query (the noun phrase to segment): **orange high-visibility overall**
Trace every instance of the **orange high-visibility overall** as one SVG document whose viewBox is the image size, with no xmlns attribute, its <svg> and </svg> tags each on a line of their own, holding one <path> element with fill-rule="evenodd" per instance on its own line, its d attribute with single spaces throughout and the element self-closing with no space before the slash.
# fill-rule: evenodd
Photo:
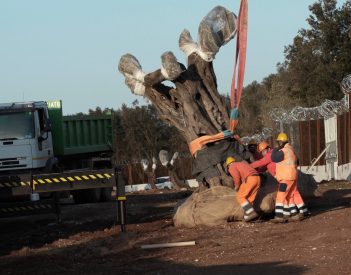
<svg viewBox="0 0 351 275">
<path fill-rule="evenodd" d="M 298 174 L 297 167 L 297 158 L 295 154 L 291 145 L 287 143 L 281 150 L 284 154 L 284 160 L 276 164 L 276 179 L 278 180 L 279 184 L 276 200 L 275 213 L 277 217 L 282 217 L 285 215 L 289 216 L 296 213 L 296 205 L 301 213 L 305 211 L 305 207 L 301 196 L 297 189 L 297 178 Z"/>
<path fill-rule="evenodd" d="M 230 164 L 228 170 L 233 179 L 234 184 L 237 191 L 237 200 L 245 212 L 245 216 L 250 215 L 254 210 L 252 205 L 260 186 L 260 178 L 255 169 L 250 166 L 245 160 L 240 162 L 234 162 Z"/>
</svg>

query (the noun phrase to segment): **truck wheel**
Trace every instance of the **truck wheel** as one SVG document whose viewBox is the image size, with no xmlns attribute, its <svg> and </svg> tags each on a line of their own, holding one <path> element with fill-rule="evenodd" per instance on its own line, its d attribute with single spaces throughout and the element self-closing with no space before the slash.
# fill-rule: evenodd
<svg viewBox="0 0 351 275">
<path fill-rule="evenodd" d="M 78 190 L 76 191 L 71 191 L 71 193 L 73 197 L 75 203 L 77 204 L 81 204 L 85 203 L 85 196 L 84 191 L 86 190 Z"/>
<path fill-rule="evenodd" d="M 104 187 L 106 188 L 101 188 L 101 192 L 100 201 L 103 202 L 108 202 L 112 201 L 112 188 L 110 187 Z"/>
</svg>

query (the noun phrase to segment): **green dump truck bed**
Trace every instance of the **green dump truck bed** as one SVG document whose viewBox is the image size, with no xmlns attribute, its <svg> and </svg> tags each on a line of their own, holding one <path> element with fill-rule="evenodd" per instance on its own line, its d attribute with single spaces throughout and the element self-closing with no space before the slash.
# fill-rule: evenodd
<svg viewBox="0 0 351 275">
<path fill-rule="evenodd" d="M 78 154 L 95 153 L 112 151 L 112 115 L 85 115 L 63 116 L 62 109 L 62 100 L 57 101 L 48 101 L 47 103 L 52 126 L 52 130 L 54 153 L 57 156 L 65 156 Z"/>
</svg>

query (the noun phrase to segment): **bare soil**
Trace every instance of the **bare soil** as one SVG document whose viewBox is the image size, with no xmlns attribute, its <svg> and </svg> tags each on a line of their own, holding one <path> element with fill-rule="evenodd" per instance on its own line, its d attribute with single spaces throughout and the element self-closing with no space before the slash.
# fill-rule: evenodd
<svg viewBox="0 0 351 275">
<path fill-rule="evenodd" d="M 190 191 L 149 191 L 131 194 L 127 198 L 128 224 L 126 233 L 121 233 L 120 226 L 115 224 L 116 216 L 116 202 L 96 204 L 76 205 L 66 203 L 62 208 L 62 224 L 57 224 L 54 215 L 41 215 L 0 220 L 0 274 L 149 274 L 351 274 L 351 184 L 347 182 L 328 182 L 319 185 L 320 197 L 309 200 L 308 203 L 312 216 L 304 221 L 284 224 L 273 224 L 268 221 L 262 221 L 254 223 L 235 222 L 212 228 L 201 227 L 193 229 L 175 228 L 172 223 L 172 212 L 175 205 L 181 200 L 190 195 Z M 150 244 L 181 241 L 195 241 L 197 245 L 184 247 L 144 250 L 139 247 L 144 244 Z"/>
</svg>

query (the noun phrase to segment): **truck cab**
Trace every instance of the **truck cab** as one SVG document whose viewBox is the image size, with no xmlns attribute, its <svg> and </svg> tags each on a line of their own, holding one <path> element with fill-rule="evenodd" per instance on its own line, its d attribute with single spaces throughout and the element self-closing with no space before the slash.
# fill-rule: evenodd
<svg viewBox="0 0 351 275">
<path fill-rule="evenodd" d="M 47 104 L 43 101 L 33 102 L 11 103 L 0 104 L 0 172 L 12 173 L 21 170 L 21 171 L 45 168 L 49 159 L 54 156 L 50 121 Z"/>
<path fill-rule="evenodd" d="M 20 202 L 28 199 L 28 194 L 32 198 L 36 192 L 42 197 L 56 195 L 61 192 L 70 192 L 77 203 L 106 201 L 111 199 L 111 191 L 114 184 L 114 172 L 111 161 L 113 153 L 112 147 L 112 115 L 72 115 L 64 116 L 62 110 L 62 100 L 40 101 L 0 104 L 0 217 L 1 215 L 1 202 L 13 201 Z M 5 214 L 9 214 L 12 208 L 5 208 Z"/>
</svg>

